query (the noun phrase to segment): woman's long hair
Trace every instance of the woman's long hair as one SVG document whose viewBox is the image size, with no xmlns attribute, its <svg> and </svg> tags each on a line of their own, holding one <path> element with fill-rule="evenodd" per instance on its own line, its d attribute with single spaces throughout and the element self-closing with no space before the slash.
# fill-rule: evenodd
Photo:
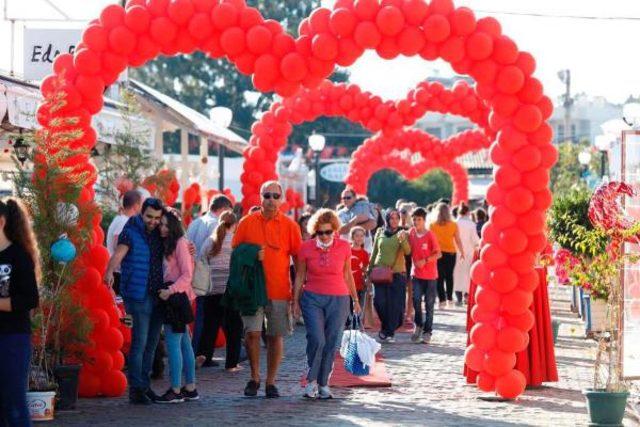
<svg viewBox="0 0 640 427">
<path fill-rule="evenodd" d="M 180 213 L 176 209 L 168 207 L 163 208 L 163 215 L 166 219 L 169 232 L 163 243 L 164 245 L 164 254 L 166 258 L 173 255 L 176 249 L 178 240 L 185 234 Z"/>
<path fill-rule="evenodd" d="M 31 224 L 31 217 L 23 202 L 18 199 L 12 198 L 8 198 L 0 201 L 0 217 L 5 218 L 5 222 L 4 232 L 8 240 L 24 249 L 29 255 L 34 265 L 36 277 L 38 283 L 41 277 L 41 271 L 39 250 L 36 237 Z"/>
<path fill-rule="evenodd" d="M 223 243 L 226 238 L 228 232 L 237 222 L 237 218 L 235 214 L 231 211 L 225 211 L 220 215 L 219 219 L 219 223 L 216 228 L 214 233 L 213 240 L 213 245 L 209 254 L 209 257 L 215 257 L 221 252 Z"/>
<path fill-rule="evenodd" d="M 445 203 L 439 203 L 436 208 L 437 216 L 436 222 L 440 225 L 444 225 L 452 221 L 451 216 L 451 212 L 449 206 Z"/>
</svg>

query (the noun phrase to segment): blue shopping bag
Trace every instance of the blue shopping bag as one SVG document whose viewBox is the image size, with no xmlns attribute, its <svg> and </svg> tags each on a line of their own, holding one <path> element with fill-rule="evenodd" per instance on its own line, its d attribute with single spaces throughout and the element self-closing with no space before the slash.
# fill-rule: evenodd
<svg viewBox="0 0 640 427">
<path fill-rule="evenodd" d="M 353 316 L 352 328 L 344 332 L 345 334 L 349 334 L 348 346 L 344 358 L 344 367 L 346 371 L 356 376 L 366 376 L 370 374 L 369 366 L 364 365 L 358 354 L 357 335 L 361 333 L 359 329 L 359 320 L 358 316 Z"/>
</svg>

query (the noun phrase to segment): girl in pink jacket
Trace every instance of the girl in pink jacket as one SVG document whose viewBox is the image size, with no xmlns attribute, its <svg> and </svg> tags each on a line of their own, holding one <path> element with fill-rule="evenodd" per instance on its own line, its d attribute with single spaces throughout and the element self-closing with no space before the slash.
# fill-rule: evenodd
<svg viewBox="0 0 640 427">
<path fill-rule="evenodd" d="M 172 283 L 169 287 L 160 291 L 159 297 L 166 302 L 172 294 L 185 293 L 190 303 L 196 298 L 192 288 L 192 280 L 194 268 L 193 258 L 189 251 L 189 244 L 184 235 L 180 214 L 174 208 L 165 208 L 160 224 L 160 233 L 164 243 L 164 282 Z M 171 386 L 164 395 L 156 399 L 156 403 L 176 403 L 199 399 L 195 382 L 195 359 L 188 327 L 185 327 L 183 331 L 175 330 L 172 325 L 164 324 L 165 338 L 168 356 Z M 185 384 L 182 388 L 182 375 L 183 371 L 185 376 Z"/>
</svg>

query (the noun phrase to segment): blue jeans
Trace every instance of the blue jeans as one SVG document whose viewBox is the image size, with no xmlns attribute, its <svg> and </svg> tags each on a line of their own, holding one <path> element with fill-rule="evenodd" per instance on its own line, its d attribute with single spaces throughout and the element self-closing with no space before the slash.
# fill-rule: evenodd
<svg viewBox="0 0 640 427">
<path fill-rule="evenodd" d="M 192 343 L 192 348 L 195 354 L 198 350 L 200 341 L 204 326 L 204 301 L 206 297 L 198 296 L 196 298 L 196 302 L 195 319 L 193 332 Z"/>
<path fill-rule="evenodd" d="M 306 353 L 309 370 L 306 381 L 317 381 L 320 386 L 327 386 L 332 371 L 336 351 L 340 344 L 345 323 L 349 314 L 350 296 L 323 295 L 305 291 L 301 298 L 300 305 L 305 324 L 307 342 Z"/>
<path fill-rule="evenodd" d="M 26 399 L 28 383 L 28 374 L 31 355 L 31 338 L 29 334 L 0 334 L 0 426 L 23 427 L 32 425 Z"/>
<path fill-rule="evenodd" d="M 381 333 L 388 337 L 393 337 L 396 330 L 403 324 L 406 293 L 406 275 L 403 273 L 394 273 L 392 284 L 375 284 L 374 306 L 381 322 Z"/>
<path fill-rule="evenodd" d="M 414 320 L 416 328 L 422 328 L 425 333 L 432 333 L 433 324 L 434 308 L 437 292 L 437 280 L 433 280 L 419 279 L 414 277 L 412 278 L 413 290 L 413 303 L 415 315 Z M 422 312 L 422 305 L 423 297 L 425 304 L 425 318 L 423 323 Z"/>
<path fill-rule="evenodd" d="M 177 389 L 181 388 L 182 373 L 184 372 L 185 378 L 185 385 L 195 383 L 195 358 L 188 330 L 188 327 L 185 332 L 174 332 L 171 326 L 164 324 L 165 341 L 168 355 L 169 368 L 171 384 L 172 388 Z"/>
<path fill-rule="evenodd" d="M 147 390 L 150 386 L 150 375 L 154 358 L 155 351 L 159 341 L 163 320 L 159 304 L 154 297 L 147 295 L 143 302 L 139 302 L 127 299 L 124 299 L 126 312 L 132 316 L 133 323 L 132 328 L 132 339 L 128 363 L 128 376 L 130 389 L 140 389 Z"/>
</svg>

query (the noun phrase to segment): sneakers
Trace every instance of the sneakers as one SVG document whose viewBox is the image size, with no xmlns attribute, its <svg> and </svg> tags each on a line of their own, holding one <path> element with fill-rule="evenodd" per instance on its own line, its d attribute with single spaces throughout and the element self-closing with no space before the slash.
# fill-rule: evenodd
<svg viewBox="0 0 640 427">
<path fill-rule="evenodd" d="M 447 307 L 447 302 L 445 301 L 440 301 L 438 305 L 439 309 L 443 309 Z"/>
<path fill-rule="evenodd" d="M 185 388 L 187 387 L 182 387 L 181 391 L 181 395 L 182 395 L 185 401 L 194 401 L 199 400 L 199 395 L 196 388 L 195 390 L 189 391 Z"/>
<path fill-rule="evenodd" d="M 184 402 L 184 396 L 180 393 L 175 393 L 171 388 L 161 396 L 156 399 L 155 403 L 162 404 L 171 404 L 180 403 Z"/>
<path fill-rule="evenodd" d="M 130 404 L 139 405 L 150 405 L 152 402 L 150 398 L 146 395 L 145 390 L 141 389 L 133 388 L 129 390 L 129 400 Z"/>
<path fill-rule="evenodd" d="M 307 383 L 306 388 L 305 386 L 303 397 L 309 399 L 314 399 L 318 397 L 318 390 L 316 381 L 312 381 Z"/>
<path fill-rule="evenodd" d="M 395 343 L 396 341 L 394 336 L 389 336 L 386 338 L 386 342 L 389 343 Z"/>
<path fill-rule="evenodd" d="M 250 380 L 247 384 L 244 390 L 244 395 L 248 397 L 253 397 L 257 396 L 257 393 L 260 387 L 260 383 L 253 380 Z"/>
<path fill-rule="evenodd" d="M 320 386 L 319 389 L 319 399 L 323 400 L 328 399 L 332 399 L 333 397 L 330 390 L 329 386 Z"/>
<path fill-rule="evenodd" d="M 422 340 L 421 342 L 425 344 L 429 344 L 431 340 L 431 333 L 425 333 L 427 332 L 423 333 Z"/>
<path fill-rule="evenodd" d="M 155 402 L 159 397 L 151 388 L 147 388 L 145 392 L 145 396 L 152 402 Z"/>
<path fill-rule="evenodd" d="M 279 392 L 276 386 L 274 385 L 267 385 L 265 391 L 265 397 L 268 398 L 279 398 L 280 396 Z"/>
<path fill-rule="evenodd" d="M 378 337 L 381 343 L 386 342 L 388 338 L 381 330 L 378 334 Z"/>
<path fill-rule="evenodd" d="M 414 343 L 420 343 L 422 340 L 422 329 L 421 331 L 420 327 L 416 327 L 413 334 L 412 333 L 411 341 Z"/>
</svg>

